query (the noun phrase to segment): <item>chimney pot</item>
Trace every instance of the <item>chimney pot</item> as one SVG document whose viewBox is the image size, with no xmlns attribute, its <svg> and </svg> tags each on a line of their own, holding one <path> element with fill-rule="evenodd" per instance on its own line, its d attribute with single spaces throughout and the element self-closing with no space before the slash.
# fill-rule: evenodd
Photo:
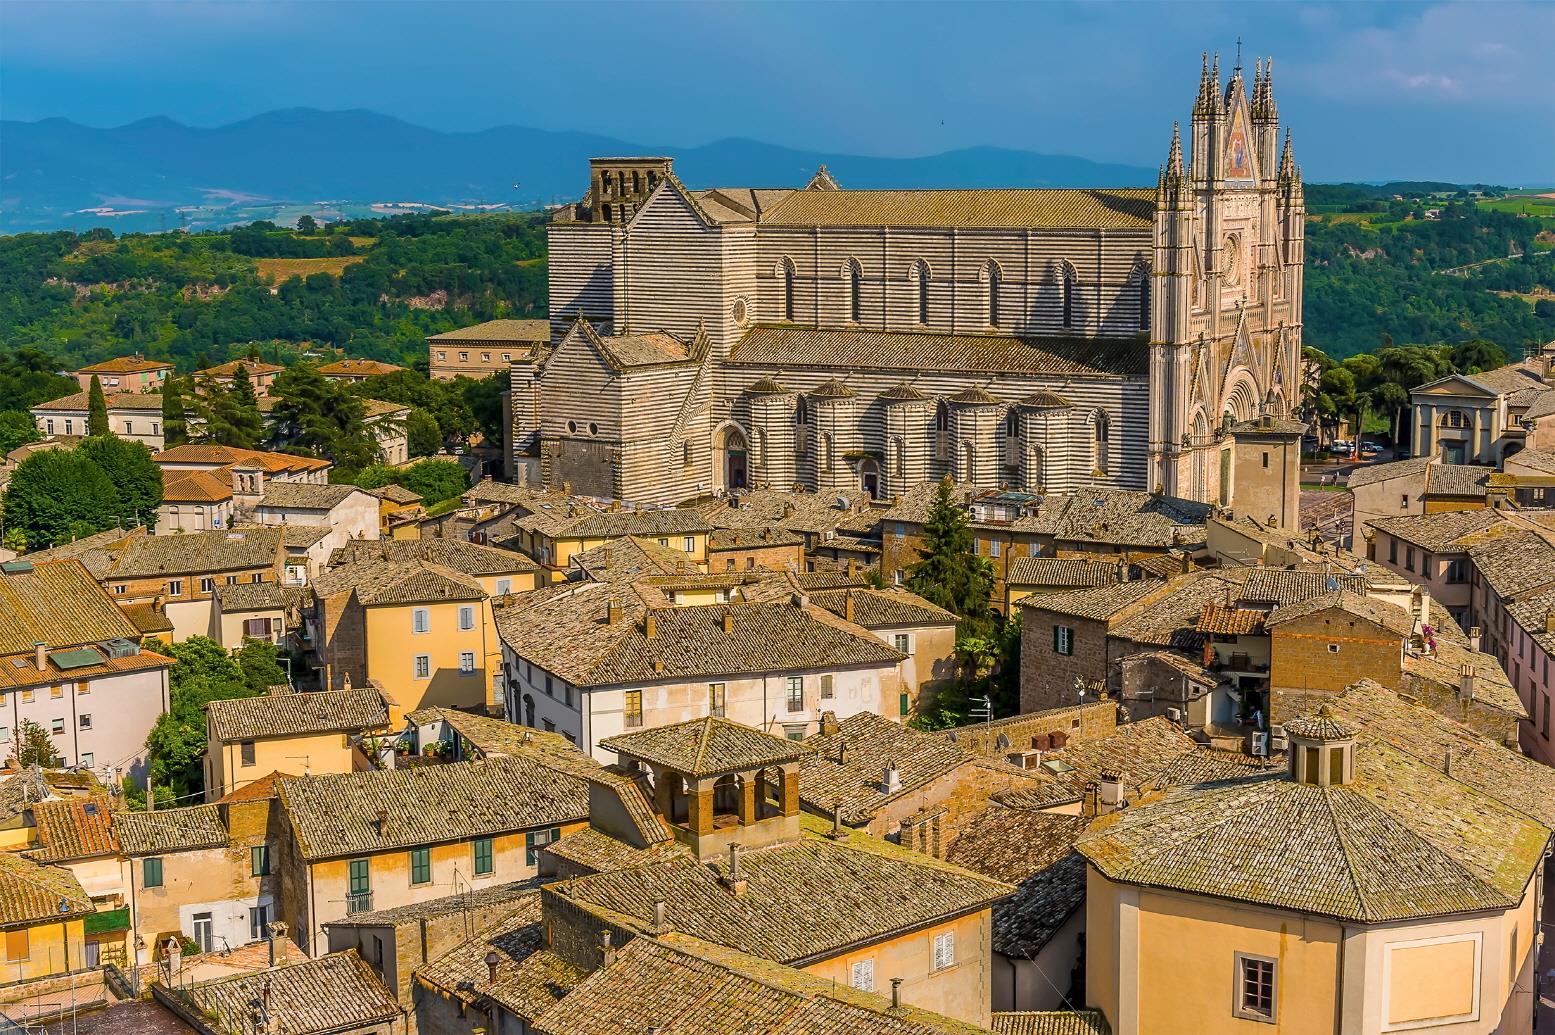
<svg viewBox="0 0 1555 1035">
<path fill-rule="evenodd" d="M 740 867 L 741 847 L 740 843 L 732 843 L 729 847 L 729 877 L 731 881 L 738 881 L 741 877 Z"/>
<path fill-rule="evenodd" d="M 1098 788 L 1098 813 L 1109 813 L 1115 811 L 1123 805 L 1123 774 L 1114 770 L 1105 770 L 1101 773 Z"/>
<path fill-rule="evenodd" d="M 671 929 L 667 919 L 667 901 L 660 899 L 653 902 L 653 926 L 650 934 L 659 935 L 666 933 Z"/>
<path fill-rule="evenodd" d="M 488 971 L 488 978 L 490 983 L 495 984 L 497 980 L 500 958 L 495 950 L 490 950 L 484 958 Z"/>
<path fill-rule="evenodd" d="M 1460 669 L 1460 697 L 1466 703 L 1473 702 L 1477 676 L 1477 669 L 1471 665 L 1462 665 Z"/>
<path fill-rule="evenodd" d="M 613 963 L 616 955 L 615 950 L 612 945 L 612 933 L 607 929 L 600 932 L 600 944 L 602 959 L 602 966 L 607 967 Z"/>
<path fill-rule="evenodd" d="M 1482 628 L 1479 626 L 1472 626 L 1469 631 L 1469 643 L 1471 650 L 1477 653 L 1481 651 L 1482 645 Z M 1546 621 L 1548 627 L 1549 613 L 1547 611 Z"/>
<path fill-rule="evenodd" d="M 850 589 L 845 595 L 844 617 L 847 622 L 854 622 L 856 619 L 856 608 L 854 595 Z"/>
<path fill-rule="evenodd" d="M 891 990 L 891 1008 L 893 1011 L 901 1009 L 900 987 L 904 979 L 900 977 L 895 977 L 890 980 Z"/>
<path fill-rule="evenodd" d="M 607 624 L 612 625 L 618 624 L 621 616 L 621 606 L 619 602 L 612 600 L 607 604 Z"/>
<path fill-rule="evenodd" d="M 35 666 L 40 672 L 45 670 L 47 662 L 46 654 L 48 649 L 44 642 L 35 642 L 34 655 Z"/>
<path fill-rule="evenodd" d="M 883 776 L 883 785 L 885 793 L 895 793 L 901 790 L 901 783 L 899 770 L 893 759 L 887 763 Z"/>
<path fill-rule="evenodd" d="M 376 825 L 378 836 L 383 837 L 385 833 L 388 816 L 388 809 L 379 809 L 376 818 Z"/>
</svg>

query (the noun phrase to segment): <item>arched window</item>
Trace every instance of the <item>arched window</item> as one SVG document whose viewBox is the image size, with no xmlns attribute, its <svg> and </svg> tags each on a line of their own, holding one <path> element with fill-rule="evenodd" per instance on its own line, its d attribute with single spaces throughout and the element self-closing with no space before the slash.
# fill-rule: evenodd
<svg viewBox="0 0 1555 1035">
<path fill-rule="evenodd" d="M 926 326 L 929 322 L 929 269 L 926 262 L 919 260 L 914 267 L 917 284 L 917 323 Z"/>
<path fill-rule="evenodd" d="M 1139 330 L 1148 332 L 1151 327 L 1151 280 L 1148 270 L 1141 267 L 1138 274 L 1139 279 L 1138 312 L 1138 326 Z"/>
<path fill-rule="evenodd" d="M 892 473 L 896 479 L 906 479 L 906 444 L 904 439 L 898 436 L 890 439 L 894 462 Z"/>
<path fill-rule="evenodd" d="M 1097 473 L 1104 475 L 1109 474 L 1110 432 L 1110 424 L 1107 414 L 1102 411 L 1097 411 L 1093 424 L 1093 436 L 1094 468 Z"/>
<path fill-rule="evenodd" d="M 849 310 L 849 321 L 856 323 L 861 322 L 862 312 L 862 273 L 860 265 L 856 260 L 850 260 L 847 267 Z"/>
<path fill-rule="evenodd" d="M 1075 283 L 1074 273 L 1071 267 L 1065 265 L 1061 272 L 1061 288 L 1062 326 L 1066 329 L 1071 329 L 1074 325 L 1074 305 Z"/>
<path fill-rule="evenodd" d="M 1460 429 L 1472 426 L 1472 421 L 1464 410 L 1454 409 L 1444 413 L 1440 421 L 1440 426 L 1448 428 Z"/>
<path fill-rule="evenodd" d="M 1000 282 L 1001 277 L 998 265 L 991 261 L 987 264 L 986 276 L 987 280 L 987 324 L 991 327 L 998 327 L 1000 323 L 1000 308 L 999 304 Z"/>
<path fill-rule="evenodd" d="M 948 456 L 948 452 L 950 436 L 949 427 L 949 406 L 942 398 L 937 404 L 934 421 L 934 431 L 935 455 L 937 460 L 944 461 Z"/>
<path fill-rule="evenodd" d="M 1033 447 L 1027 454 L 1026 487 L 1029 491 L 1041 492 L 1044 487 L 1044 464 L 1045 460 L 1044 451 L 1039 447 Z"/>
<path fill-rule="evenodd" d="M 782 268 L 783 312 L 785 320 L 791 322 L 795 321 L 796 304 L 796 272 L 793 262 L 785 257 L 782 262 Z"/>
</svg>

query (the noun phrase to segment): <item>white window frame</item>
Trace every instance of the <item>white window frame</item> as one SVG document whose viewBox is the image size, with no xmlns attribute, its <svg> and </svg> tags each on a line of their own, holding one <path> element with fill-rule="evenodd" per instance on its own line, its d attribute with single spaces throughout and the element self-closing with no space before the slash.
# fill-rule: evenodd
<svg viewBox="0 0 1555 1035">
<path fill-rule="evenodd" d="M 464 651 L 460 653 L 460 668 L 461 674 L 469 675 L 475 673 L 475 655 L 473 651 Z"/>
<path fill-rule="evenodd" d="M 683 552 L 690 554 L 694 553 L 695 549 L 695 538 L 692 536 L 685 536 L 683 539 Z"/>
<path fill-rule="evenodd" d="M 496 591 L 497 595 L 505 595 L 512 592 L 512 579 L 498 579 L 496 582 Z"/>
<path fill-rule="evenodd" d="M 875 991 L 874 970 L 874 959 L 870 958 L 853 962 L 850 969 L 850 986 L 858 991 L 871 992 Z"/>
<path fill-rule="evenodd" d="M 911 638 L 910 634 L 904 633 L 897 633 L 893 635 L 892 646 L 899 652 L 905 654 L 911 654 Z"/>
<path fill-rule="evenodd" d="M 1074 631 L 1071 626 L 1055 625 L 1055 652 L 1063 656 L 1073 656 L 1074 650 Z"/>
<path fill-rule="evenodd" d="M 430 614 L 429 609 L 423 607 L 413 608 L 412 617 L 412 632 L 417 635 L 430 633 Z"/>
<path fill-rule="evenodd" d="M 420 654 L 413 657 L 413 668 L 414 678 L 420 680 L 431 678 L 430 654 Z"/>
<path fill-rule="evenodd" d="M 947 969 L 955 965 L 955 944 L 953 931 L 945 931 L 935 935 L 932 940 L 932 958 L 931 969 L 936 972 Z"/>
</svg>

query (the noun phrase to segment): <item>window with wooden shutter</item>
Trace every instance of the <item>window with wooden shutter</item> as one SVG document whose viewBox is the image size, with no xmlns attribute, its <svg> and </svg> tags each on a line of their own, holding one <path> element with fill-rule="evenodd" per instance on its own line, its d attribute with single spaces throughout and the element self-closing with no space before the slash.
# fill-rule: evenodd
<svg viewBox="0 0 1555 1035">
<path fill-rule="evenodd" d="M 6 956 L 7 962 L 17 962 L 27 960 L 30 956 L 30 948 L 29 933 L 27 929 L 9 931 L 5 932 Z"/>
<path fill-rule="evenodd" d="M 872 959 L 853 962 L 851 966 L 850 985 L 859 991 L 873 992 L 875 987 L 874 978 L 874 963 Z"/>
<path fill-rule="evenodd" d="M 954 943 L 954 932 L 943 932 L 934 937 L 932 945 L 932 969 L 938 971 L 952 966 L 955 962 Z"/>
</svg>

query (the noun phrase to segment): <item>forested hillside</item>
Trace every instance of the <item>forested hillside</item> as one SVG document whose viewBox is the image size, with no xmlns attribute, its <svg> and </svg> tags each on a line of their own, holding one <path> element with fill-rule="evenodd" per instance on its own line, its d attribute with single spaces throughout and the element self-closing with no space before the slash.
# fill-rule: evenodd
<svg viewBox="0 0 1555 1035">
<path fill-rule="evenodd" d="M 128 235 L 117 239 L 109 232 L 29 234 L 0 238 L 0 342 L 9 350 L 37 346 L 68 368 L 133 351 L 174 362 L 182 372 L 245 355 L 256 342 L 267 361 L 338 349 L 351 355 L 405 363 L 424 358 L 426 335 L 491 318 L 542 316 L 546 313 L 545 237 L 542 216 L 486 216 L 409 216 L 333 224 L 327 232 L 299 233 L 260 223 L 227 233 Z"/>
</svg>

